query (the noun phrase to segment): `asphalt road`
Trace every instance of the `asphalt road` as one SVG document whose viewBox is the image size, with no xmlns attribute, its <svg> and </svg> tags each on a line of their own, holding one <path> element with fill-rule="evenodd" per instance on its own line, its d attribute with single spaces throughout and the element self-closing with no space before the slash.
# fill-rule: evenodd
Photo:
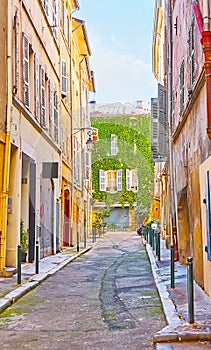
<svg viewBox="0 0 211 350">
<path fill-rule="evenodd" d="M 154 349 L 153 342 L 153 335 L 165 326 L 165 320 L 145 249 L 141 242 L 141 237 L 133 233 L 118 233 L 114 232 L 107 235 L 96 244 L 93 249 L 68 265 L 47 280 L 0 315 L 0 349 L 17 350 L 29 349 L 34 350 L 46 349 L 71 350 L 133 350 L 140 349 L 147 350 Z"/>
</svg>

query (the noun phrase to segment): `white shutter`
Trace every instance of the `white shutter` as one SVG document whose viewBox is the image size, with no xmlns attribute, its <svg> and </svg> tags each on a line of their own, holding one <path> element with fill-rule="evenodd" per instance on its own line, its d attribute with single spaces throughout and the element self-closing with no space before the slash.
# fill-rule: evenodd
<svg viewBox="0 0 211 350">
<path fill-rule="evenodd" d="M 133 169 L 132 172 L 132 187 L 136 193 L 138 190 L 138 176 L 137 169 Z"/>
<path fill-rule="evenodd" d="M 117 191 L 122 191 L 122 170 L 117 170 Z"/>
<path fill-rule="evenodd" d="M 128 169 L 126 169 L 126 190 L 129 191 L 131 190 L 131 171 Z"/>
<path fill-rule="evenodd" d="M 64 60 L 63 59 L 61 63 L 62 65 L 62 78 L 61 85 L 62 83 L 61 88 L 61 92 L 63 96 L 67 96 L 67 76 L 66 65 L 66 61 Z"/>
<path fill-rule="evenodd" d="M 36 52 L 34 55 L 34 100 L 35 106 L 34 108 L 35 118 L 38 119 L 39 109 L 39 84 L 38 67 L 38 60 Z"/>
<path fill-rule="evenodd" d="M 71 157 L 71 138 L 69 134 L 67 137 L 67 154 L 68 160 L 70 163 Z"/>
<path fill-rule="evenodd" d="M 61 146 L 62 150 L 62 154 L 65 155 L 66 151 L 65 153 L 65 129 L 63 125 L 61 128 L 61 138 L 62 146 L 61 144 L 62 148 Z"/>
<path fill-rule="evenodd" d="M 106 191 L 106 171 L 102 170 L 99 170 L 99 174 L 100 186 L 100 191 Z"/>
<path fill-rule="evenodd" d="M 45 91 L 45 73 L 44 69 L 40 64 L 40 122 L 41 126 L 45 128 L 46 126 L 46 108 Z"/>
<path fill-rule="evenodd" d="M 23 32 L 22 39 L 22 44 L 23 62 L 23 102 L 25 106 L 29 108 L 29 42 L 27 37 Z"/>
<path fill-rule="evenodd" d="M 58 24 L 57 15 L 57 7 L 56 0 L 53 0 L 52 9 L 53 26 L 53 30 L 54 36 L 57 40 L 58 37 L 58 33 L 57 22 Z"/>
<path fill-rule="evenodd" d="M 58 95 L 56 91 L 54 93 L 54 139 L 57 144 L 58 142 Z"/>
<path fill-rule="evenodd" d="M 50 79 L 48 82 L 48 107 L 49 119 L 48 123 L 49 121 L 49 133 L 51 137 L 52 135 L 52 90 L 51 86 L 52 86 Z"/>
<path fill-rule="evenodd" d="M 19 83 L 19 69 L 20 65 L 19 60 L 20 55 L 19 48 L 19 18 L 18 11 L 16 11 L 14 19 L 15 37 L 15 86 L 14 93 L 16 94 L 18 93 Z"/>
</svg>

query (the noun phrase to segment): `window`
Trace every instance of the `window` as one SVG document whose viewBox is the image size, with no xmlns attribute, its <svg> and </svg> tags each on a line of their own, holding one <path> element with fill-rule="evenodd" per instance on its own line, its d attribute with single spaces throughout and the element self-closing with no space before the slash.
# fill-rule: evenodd
<svg viewBox="0 0 211 350">
<path fill-rule="evenodd" d="M 54 93 L 54 140 L 57 144 L 58 142 L 58 95 L 56 91 Z"/>
<path fill-rule="evenodd" d="M 67 61 L 63 60 L 61 62 L 62 68 L 62 72 L 61 72 L 62 74 L 61 89 L 62 96 L 65 97 L 67 96 L 67 77 L 66 62 Z"/>
<path fill-rule="evenodd" d="M 180 76 L 179 74 L 180 78 L 180 117 L 182 116 L 184 109 L 184 58 L 183 60 L 180 67 Z"/>
<path fill-rule="evenodd" d="M 26 107 L 29 108 L 30 103 L 29 86 L 29 42 L 27 37 L 23 32 L 22 39 L 22 45 L 23 63 L 23 102 Z"/>
<path fill-rule="evenodd" d="M 137 192 L 138 190 L 138 176 L 137 169 L 131 169 L 133 170 L 126 169 L 126 190 L 129 191 L 134 190 L 132 191 Z"/>
<path fill-rule="evenodd" d="M 100 191 L 112 192 L 122 191 L 122 171 L 121 169 L 119 170 L 110 170 L 106 171 L 102 170 L 99 171 L 99 179 Z"/>
<path fill-rule="evenodd" d="M 86 163 L 85 174 L 85 178 L 86 180 L 90 180 L 90 176 L 91 162 L 91 154 L 90 152 L 86 152 Z"/>
<path fill-rule="evenodd" d="M 112 134 L 111 135 L 111 155 L 117 155 L 118 153 L 117 140 L 117 136 Z"/>
</svg>

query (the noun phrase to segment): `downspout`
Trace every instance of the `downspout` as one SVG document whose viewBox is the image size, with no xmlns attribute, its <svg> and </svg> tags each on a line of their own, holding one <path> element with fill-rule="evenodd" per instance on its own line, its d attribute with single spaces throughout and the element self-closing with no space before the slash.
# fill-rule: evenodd
<svg viewBox="0 0 211 350">
<path fill-rule="evenodd" d="M 1 223 L 0 234 L 0 273 L 3 273 L 5 266 L 5 258 L 6 242 L 7 220 L 7 207 L 8 195 L 9 177 L 10 155 L 10 128 L 11 122 L 12 100 L 12 51 L 11 53 L 12 47 L 11 48 L 12 38 L 12 31 L 11 24 L 9 19 L 10 9 L 10 3 L 8 0 L 7 15 L 7 41 L 6 39 L 7 47 L 7 96 L 6 122 L 5 148 L 4 159 L 3 177 L 2 196 L 1 218 L 0 219 Z"/>
<path fill-rule="evenodd" d="M 202 36 L 201 41 L 203 48 L 205 62 L 204 63 L 205 74 L 206 84 L 206 94 L 207 114 L 207 134 L 210 140 L 211 140 L 211 31 L 210 4 L 210 0 L 204 0 L 203 3 L 203 13 L 201 14 L 200 8 L 197 0 L 192 0 L 192 4 L 194 12 L 200 32 Z M 202 31 L 201 28 L 200 23 L 204 24 L 203 25 Z"/>
<path fill-rule="evenodd" d="M 211 140 L 211 31 L 210 6 L 210 0 L 204 0 L 203 3 L 203 19 L 204 29 L 202 33 L 202 37 L 201 42 L 202 42 L 205 61 L 204 64 L 205 71 L 206 85 L 207 110 L 207 133 L 210 140 Z"/>
</svg>

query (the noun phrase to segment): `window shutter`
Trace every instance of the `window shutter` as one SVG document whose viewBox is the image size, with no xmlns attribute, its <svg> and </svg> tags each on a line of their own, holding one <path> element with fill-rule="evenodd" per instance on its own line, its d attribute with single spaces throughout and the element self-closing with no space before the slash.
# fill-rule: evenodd
<svg viewBox="0 0 211 350">
<path fill-rule="evenodd" d="M 180 117 L 182 116 L 184 109 L 184 58 L 183 60 L 180 67 L 180 76 L 179 74 L 180 78 Z"/>
<path fill-rule="evenodd" d="M 65 153 L 65 130 L 64 126 L 62 126 L 61 131 L 61 137 L 62 145 L 61 146 L 63 155 L 65 155 L 66 151 Z"/>
<path fill-rule="evenodd" d="M 51 137 L 52 135 L 52 87 L 51 87 L 52 85 L 50 79 L 48 82 L 48 106 L 49 112 L 48 110 L 49 114 L 49 133 Z"/>
<path fill-rule="evenodd" d="M 166 91 L 165 87 L 160 84 L 158 84 L 158 149 L 160 161 L 165 161 L 167 157 L 168 149 L 168 129 L 167 110 L 167 102 Z"/>
<path fill-rule="evenodd" d="M 129 191 L 131 190 L 131 171 L 128 169 L 126 169 L 126 190 Z"/>
<path fill-rule="evenodd" d="M 45 91 L 45 73 L 44 69 L 40 64 L 40 123 L 43 128 L 47 127 L 46 126 L 46 108 Z"/>
<path fill-rule="evenodd" d="M 117 170 L 117 191 L 122 191 L 122 170 Z"/>
<path fill-rule="evenodd" d="M 205 249 L 208 255 L 207 256 L 208 260 L 210 260 L 211 262 L 211 176 L 209 171 L 207 171 L 206 182 L 206 214 L 207 238 L 207 245 Z"/>
<path fill-rule="evenodd" d="M 151 101 L 151 120 L 152 118 L 151 127 L 151 135 L 152 153 L 152 161 L 155 162 L 159 161 L 158 142 L 158 99 L 156 98 L 152 98 Z"/>
<path fill-rule="evenodd" d="M 23 33 L 22 37 L 22 41 L 23 67 L 23 102 L 26 107 L 29 108 L 29 42 L 27 36 Z"/>
<path fill-rule="evenodd" d="M 61 90 L 62 96 L 66 97 L 67 95 L 67 78 L 66 65 L 66 61 L 64 60 L 62 60 L 62 83 Z"/>
<path fill-rule="evenodd" d="M 39 109 L 39 85 L 38 68 L 38 60 L 36 52 L 34 55 L 34 97 L 35 109 L 34 107 L 35 118 L 38 119 Z"/>
<path fill-rule="evenodd" d="M 67 156 L 69 163 L 71 159 L 71 138 L 69 134 L 67 137 Z"/>
<path fill-rule="evenodd" d="M 139 191 L 138 190 L 138 176 L 137 169 L 133 169 L 132 172 L 132 182 L 131 180 L 132 184 L 132 187 L 135 192 Z"/>
<path fill-rule="evenodd" d="M 48 0 L 43 0 L 43 5 L 46 13 L 48 16 Z"/>
<path fill-rule="evenodd" d="M 56 91 L 54 93 L 54 139 L 57 144 L 58 142 L 58 95 Z"/>
<path fill-rule="evenodd" d="M 194 22 L 193 20 L 189 31 L 189 51 L 190 69 L 190 85 L 191 87 L 194 83 L 195 73 L 195 61 L 194 44 Z"/>
<path fill-rule="evenodd" d="M 100 186 L 100 191 L 106 191 L 106 171 L 102 170 L 99 170 Z"/>
<path fill-rule="evenodd" d="M 53 33 L 55 38 L 57 39 L 58 38 L 58 34 L 57 21 L 58 23 L 57 18 L 57 7 L 56 0 L 53 0 L 52 9 L 53 26 Z"/>
<path fill-rule="evenodd" d="M 18 93 L 19 83 L 19 59 L 20 55 L 19 48 L 19 20 L 18 11 L 16 11 L 14 19 L 15 35 L 15 86 L 14 93 L 16 94 Z"/>
</svg>

